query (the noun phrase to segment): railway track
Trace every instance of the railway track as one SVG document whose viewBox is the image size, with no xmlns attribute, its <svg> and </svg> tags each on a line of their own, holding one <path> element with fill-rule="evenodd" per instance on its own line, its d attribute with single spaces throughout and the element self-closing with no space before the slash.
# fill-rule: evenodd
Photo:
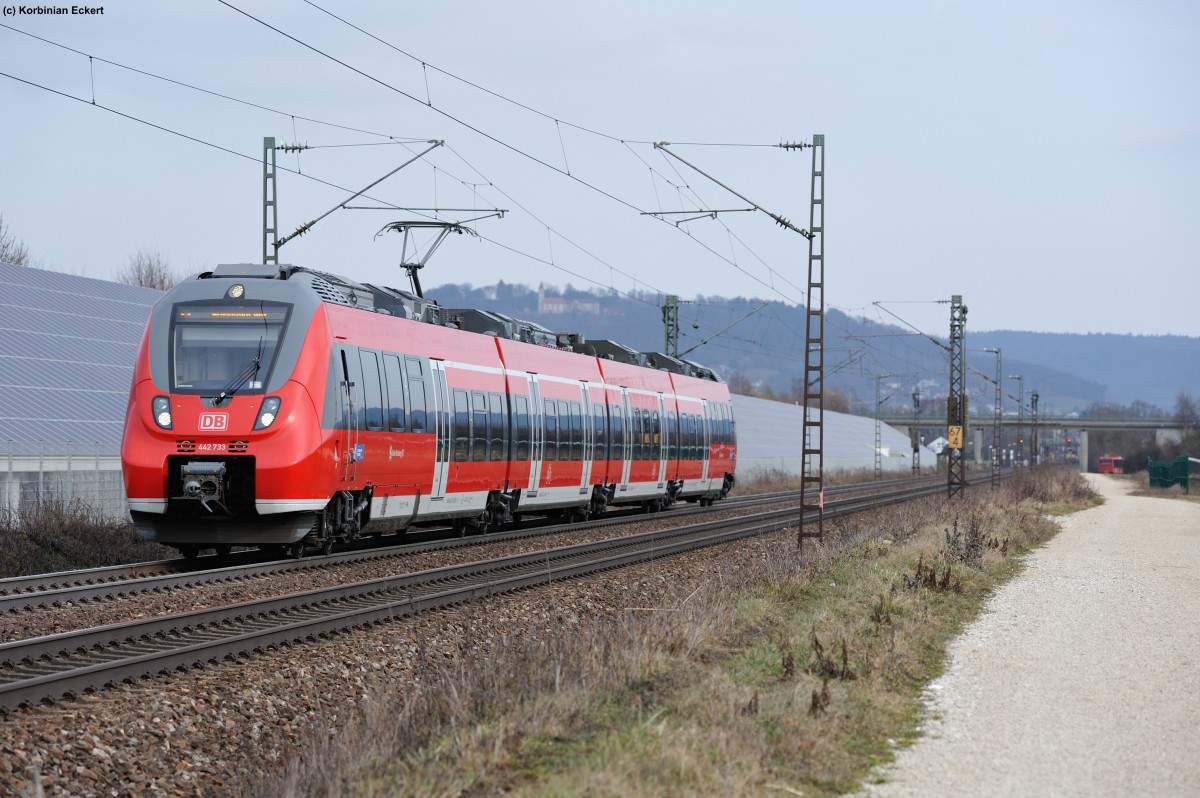
<svg viewBox="0 0 1200 798">
<path fill-rule="evenodd" d="M 795 522 L 795 509 L 790 507 L 733 518 L 704 521 L 676 528 L 623 537 L 302 592 L 234 605 L 0 644 L 0 711 L 68 697 L 113 685 L 247 655 L 272 647 L 299 643 L 443 607 L 627 566 L 777 530 Z M 830 518 L 942 492 L 941 481 L 868 495 L 827 501 L 826 516 Z"/>
<path fill-rule="evenodd" d="M 613 511 L 604 518 L 582 523 L 526 526 L 465 538 L 445 537 L 447 530 L 413 533 L 401 542 L 300 559 L 269 560 L 259 551 L 240 552 L 226 557 L 209 556 L 192 559 L 175 559 L 0 580 L 0 614 L 11 614 L 98 601 L 122 599 L 149 592 L 195 587 L 356 562 L 374 561 L 425 552 L 600 528 L 646 518 L 638 511 Z M 670 509 L 663 517 L 684 518 L 693 514 L 742 509 L 775 502 L 799 502 L 799 490 L 727 498 L 718 508 L 702 509 L 694 505 Z M 830 498 L 914 485 L 943 484 L 938 476 L 844 485 L 830 488 L 825 492 Z"/>
</svg>

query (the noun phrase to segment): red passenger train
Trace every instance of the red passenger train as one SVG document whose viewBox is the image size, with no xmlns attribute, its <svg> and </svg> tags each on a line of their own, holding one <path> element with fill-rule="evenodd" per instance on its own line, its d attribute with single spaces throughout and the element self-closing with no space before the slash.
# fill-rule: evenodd
<svg viewBox="0 0 1200 798">
<path fill-rule="evenodd" d="M 461 531 L 505 523 L 522 514 L 555 514 L 581 519 L 615 505 L 642 505 L 657 510 L 682 499 L 708 505 L 732 489 L 736 457 L 735 423 L 728 389 L 710 370 L 662 355 L 637 353 L 612 341 L 591 341 L 481 310 L 448 310 L 410 293 L 291 266 L 222 265 L 174 287 L 154 306 L 136 363 L 122 446 L 123 473 L 133 520 L 141 535 L 193 555 L 204 547 L 226 552 L 232 545 L 329 550 L 335 543 L 430 522 L 451 523 Z"/>
</svg>

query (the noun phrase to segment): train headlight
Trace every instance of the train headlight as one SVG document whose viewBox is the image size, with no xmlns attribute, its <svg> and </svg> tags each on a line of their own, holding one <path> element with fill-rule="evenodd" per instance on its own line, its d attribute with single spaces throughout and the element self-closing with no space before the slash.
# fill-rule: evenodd
<svg viewBox="0 0 1200 798">
<path fill-rule="evenodd" d="M 262 430 L 271 426 L 278 416 L 281 403 L 281 400 L 277 397 L 267 397 L 263 402 L 254 426 L 253 430 Z"/>
<path fill-rule="evenodd" d="M 173 421 L 172 417 L 169 397 L 163 396 L 157 396 L 152 401 L 152 414 L 155 422 L 161 429 L 171 430 L 173 427 Z"/>
</svg>

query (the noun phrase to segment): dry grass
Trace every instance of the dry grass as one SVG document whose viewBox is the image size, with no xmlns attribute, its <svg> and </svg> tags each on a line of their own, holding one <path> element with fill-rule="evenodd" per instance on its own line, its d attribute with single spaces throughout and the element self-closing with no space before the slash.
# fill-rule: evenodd
<svg viewBox="0 0 1200 798">
<path fill-rule="evenodd" d="M 922 687 L 942 671 L 944 646 L 975 615 L 996 584 L 1019 571 L 1019 556 L 1057 531 L 1044 515 L 1047 504 L 1081 496 L 1078 473 L 1044 474 L 1007 491 L 977 490 L 952 503 L 933 499 L 839 522 L 825 547 L 807 545 L 801 561 L 786 532 L 761 546 L 743 546 L 663 602 L 671 611 L 627 614 L 611 621 L 581 624 L 573 635 L 532 625 L 494 645 L 480 662 L 464 658 L 451 667 L 429 658 L 418 685 L 399 697 L 381 687 L 364 702 L 353 722 L 321 730 L 306 757 L 280 782 L 247 786 L 248 794 L 317 795 L 492 795 L 685 796 L 785 794 L 834 795 L 853 788 L 917 728 Z"/>
<path fill-rule="evenodd" d="M 7 509 L 0 511 L 0 578 L 62 571 L 161 559 L 177 556 L 175 550 L 143 541 L 131 524 L 117 522 L 104 518 L 87 505 L 79 502 L 67 503 L 50 501 L 25 509 L 19 514 Z"/>
<path fill-rule="evenodd" d="M 1133 474 L 1122 477 L 1133 483 L 1134 487 L 1130 490 L 1130 495 L 1172 499 L 1196 503 L 1200 503 L 1200 476 L 1193 473 L 1189 477 L 1189 491 L 1185 492 L 1181 485 L 1174 485 L 1169 488 L 1149 487 L 1149 472 L 1144 470 Z"/>
<path fill-rule="evenodd" d="M 800 489 L 801 481 L 799 476 L 780 469 L 756 472 L 752 478 L 738 481 L 731 495 L 741 496 Z M 874 469 L 860 469 L 848 470 L 842 469 L 828 472 L 824 476 L 824 486 L 829 487 L 853 484 L 868 484 L 874 481 Z M 883 480 L 891 480 L 912 476 L 909 472 L 889 472 L 884 474 Z"/>
</svg>

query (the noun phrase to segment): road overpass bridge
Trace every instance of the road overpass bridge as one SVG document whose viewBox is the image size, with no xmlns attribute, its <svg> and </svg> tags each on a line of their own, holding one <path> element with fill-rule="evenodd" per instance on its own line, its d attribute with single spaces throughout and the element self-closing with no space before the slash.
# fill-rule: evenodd
<svg viewBox="0 0 1200 798">
<path fill-rule="evenodd" d="M 1138 431 L 1153 432 L 1158 445 L 1181 442 L 1184 429 L 1176 420 L 1164 418 L 1130 417 L 1083 418 L 1078 416 L 1049 416 L 1039 415 L 1037 421 L 1039 435 L 1056 432 L 1071 433 L 1072 443 L 1077 442 L 1078 461 L 1085 470 L 1089 453 L 1089 432 L 1104 431 Z M 989 448 L 988 438 L 995 421 L 994 416 L 975 414 L 969 419 L 968 430 L 973 459 L 976 464 L 986 462 Z M 1023 428 L 1027 437 L 1032 433 L 1033 419 L 1029 414 L 1022 419 L 1015 415 L 1003 415 L 1000 420 L 1000 428 Z M 915 425 L 913 415 L 893 415 L 880 416 L 882 421 L 906 433 Z M 923 430 L 940 429 L 945 434 L 945 419 L 921 418 L 918 427 Z"/>
</svg>

